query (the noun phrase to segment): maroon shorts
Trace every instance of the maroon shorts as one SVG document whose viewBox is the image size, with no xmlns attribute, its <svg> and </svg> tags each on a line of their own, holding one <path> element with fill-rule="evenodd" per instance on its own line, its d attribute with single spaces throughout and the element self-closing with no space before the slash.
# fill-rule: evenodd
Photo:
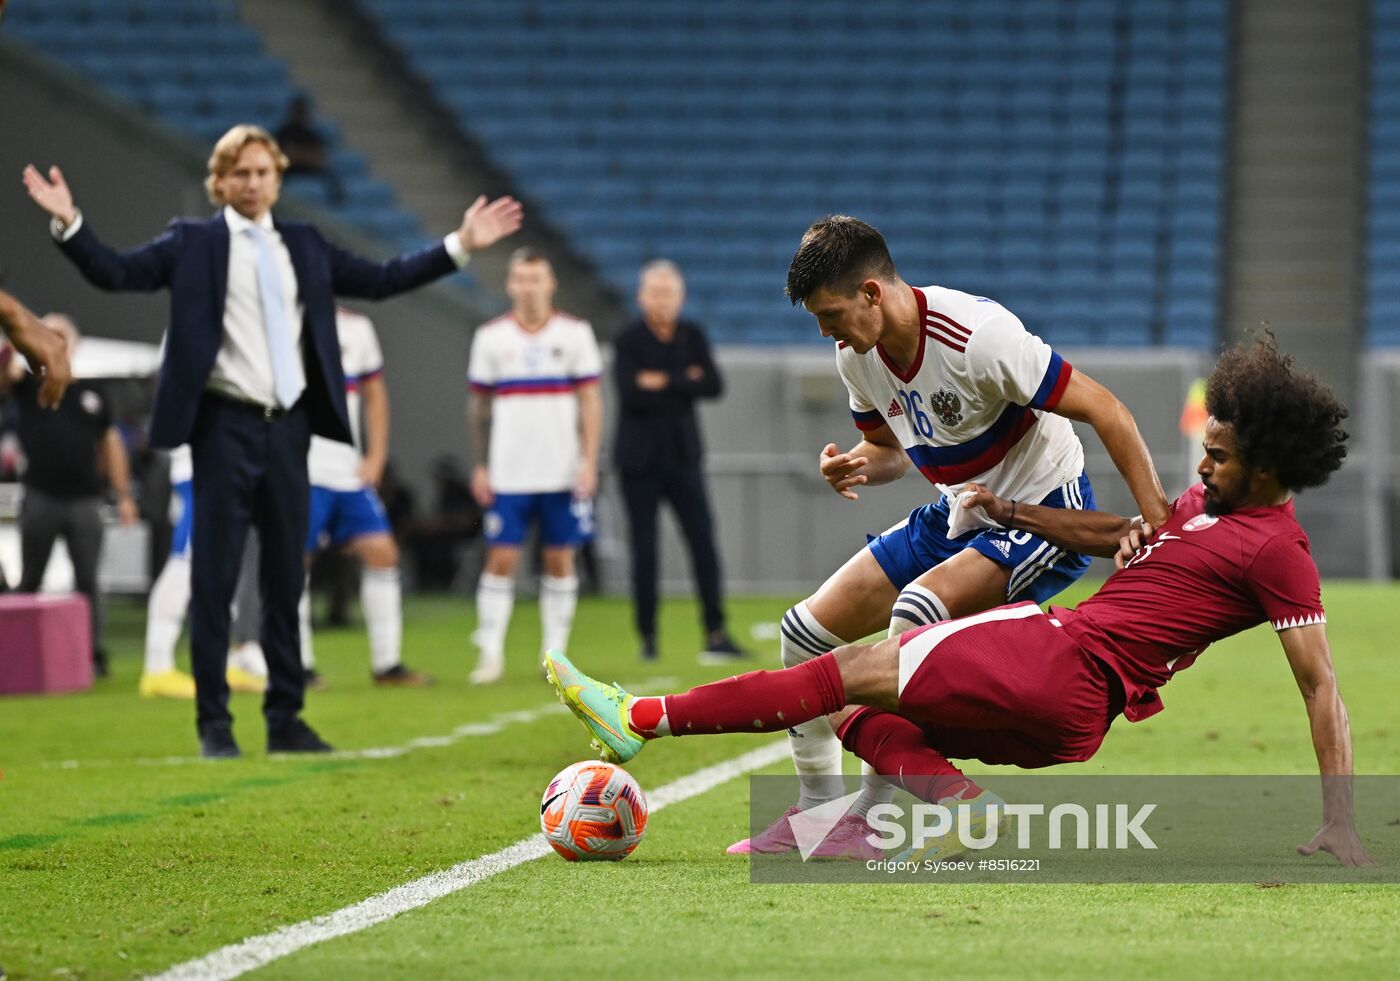
<svg viewBox="0 0 1400 981">
<path fill-rule="evenodd" d="M 899 713 L 922 726 L 930 744 L 946 757 L 1033 768 L 1086 760 L 1096 752 L 1113 719 L 1123 708 L 1122 692 L 1105 667 L 1085 652 L 1053 620 L 1032 603 L 1021 603 L 908 631 L 900 638 Z"/>
</svg>

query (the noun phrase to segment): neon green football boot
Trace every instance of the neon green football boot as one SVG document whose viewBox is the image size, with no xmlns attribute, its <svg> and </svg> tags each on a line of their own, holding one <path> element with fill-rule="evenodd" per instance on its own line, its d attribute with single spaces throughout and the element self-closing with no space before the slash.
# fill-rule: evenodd
<svg viewBox="0 0 1400 981">
<path fill-rule="evenodd" d="M 591 743 L 604 761 L 616 764 L 626 763 L 641 750 L 646 741 L 630 727 L 627 708 L 633 697 L 617 685 L 602 683 L 578 671 L 563 653 L 548 651 L 545 656 L 546 673 L 559 699 L 588 729 L 594 737 Z"/>
</svg>

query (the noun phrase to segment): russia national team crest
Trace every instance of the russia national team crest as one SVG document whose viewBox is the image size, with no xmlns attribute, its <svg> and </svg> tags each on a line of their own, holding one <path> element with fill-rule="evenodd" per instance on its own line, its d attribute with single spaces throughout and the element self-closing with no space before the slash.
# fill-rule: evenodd
<svg viewBox="0 0 1400 981">
<path fill-rule="evenodd" d="M 1204 530 L 1214 525 L 1218 520 L 1217 516 L 1205 514 L 1200 514 L 1186 521 L 1183 526 L 1183 531 L 1192 532 Z"/>
<path fill-rule="evenodd" d="M 945 389 L 940 389 L 930 396 L 930 407 L 945 427 L 951 427 L 962 421 L 961 402 L 956 393 Z"/>
</svg>

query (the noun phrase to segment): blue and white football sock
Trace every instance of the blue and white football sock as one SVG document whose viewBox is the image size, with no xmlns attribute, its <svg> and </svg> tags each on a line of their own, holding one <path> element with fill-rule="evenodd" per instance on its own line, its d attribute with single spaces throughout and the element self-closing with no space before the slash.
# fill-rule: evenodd
<svg viewBox="0 0 1400 981">
<path fill-rule="evenodd" d="M 402 592 L 400 571 L 397 567 L 379 568 L 364 566 L 361 571 L 360 596 L 369 642 L 372 672 L 380 674 L 399 665 L 401 661 L 402 629 Z"/>
<path fill-rule="evenodd" d="M 147 674 L 159 674 L 175 669 L 175 648 L 182 630 L 189 603 L 191 590 L 191 565 L 188 556 L 170 555 L 151 590 L 148 601 L 148 614 L 143 672 Z"/>
<path fill-rule="evenodd" d="M 514 577 L 495 575 L 483 572 L 480 578 L 476 595 L 477 626 L 473 638 L 480 651 L 478 668 L 498 672 L 503 665 L 506 633 L 513 608 L 514 588 Z"/>
<path fill-rule="evenodd" d="M 309 671 L 315 669 L 315 659 L 312 639 L 311 616 L 311 598 L 309 578 L 308 572 L 303 585 L 303 590 L 298 606 L 299 629 L 301 661 L 303 669 Z"/>
<path fill-rule="evenodd" d="M 790 751 L 799 780 L 800 791 L 797 806 L 804 810 L 838 798 L 845 792 L 842 777 L 842 746 L 826 717 L 822 716 L 788 729 Z M 803 600 L 784 614 L 780 630 L 780 650 L 784 667 L 793 667 L 847 643 L 828 631 L 817 621 Z"/>
<path fill-rule="evenodd" d="M 566 653 L 577 604 L 579 585 L 577 576 L 553 577 L 545 575 L 540 580 L 539 608 L 541 623 L 543 647 L 545 651 L 552 650 Z"/>
</svg>

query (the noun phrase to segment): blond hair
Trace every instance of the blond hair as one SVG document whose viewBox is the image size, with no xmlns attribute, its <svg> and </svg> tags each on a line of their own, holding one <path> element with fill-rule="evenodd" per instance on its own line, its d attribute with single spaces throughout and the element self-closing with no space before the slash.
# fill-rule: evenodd
<svg viewBox="0 0 1400 981">
<path fill-rule="evenodd" d="M 244 149 L 251 144 L 260 143 L 266 147 L 274 159 L 279 175 L 285 173 L 290 162 L 279 146 L 275 138 L 264 128 L 250 124 L 240 124 L 231 128 L 216 142 L 208 162 L 209 173 L 205 181 L 206 191 L 211 202 L 216 205 L 226 204 L 217 188 L 216 181 L 232 170 Z"/>
</svg>

